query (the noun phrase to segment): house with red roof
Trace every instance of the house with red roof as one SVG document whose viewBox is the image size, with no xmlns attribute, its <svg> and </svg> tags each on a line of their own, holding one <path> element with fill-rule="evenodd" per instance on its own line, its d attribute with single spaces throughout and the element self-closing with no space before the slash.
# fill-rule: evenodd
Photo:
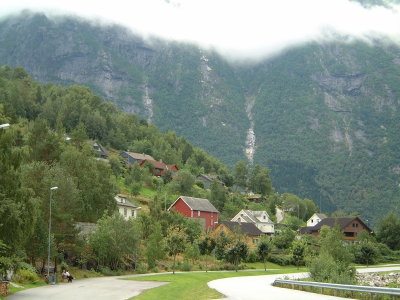
<svg viewBox="0 0 400 300">
<path fill-rule="evenodd" d="M 173 172 L 174 173 L 178 171 L 179 171 L 179 169 L 176 165 L 172 164 L 165 164 L 161 161 L 157 161 L 153 159 L 146 159 L 142 161 L 141 161 L 139 165 L 142 167 L 144 167 L 146 163 L 150 164 L 152 167 L 154 176 L 163 176 L 166 170 L 169 170 Z"/>
<path fill-rule="evenodd" d="M 215 228 L 218 222 L 219 211 L 212 205 L 208 199 L 197 198 L 184 196 L 180 196 L 167 210 L 174 210 L 178 212 L 188 218 L 200 219 L 198 220 L 203 224 L 205 229 L 208 230 Z"/>
</svg>

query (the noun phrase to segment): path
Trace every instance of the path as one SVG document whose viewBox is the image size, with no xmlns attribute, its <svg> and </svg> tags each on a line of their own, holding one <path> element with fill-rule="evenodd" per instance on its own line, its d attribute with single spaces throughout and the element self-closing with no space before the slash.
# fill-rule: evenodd
<svg viewBox="0 0 400 300">
<path fill-rule="evenodd" d="M 273 281 L 278 278 L 289 277 L 290 279 L 303 278 L 307 276 L 307 273 L 297 273 L 293 274 L 288 274 L 243 277 L 237 277 L 215 280 L 208 283 L 209 287 L 213 288 L 228 297 L 224 299 L 235 300 L 255 300 L 280 299 L 284 300 L 291 299 L 301 300 L 326 299 L 344 299 L 336 297 L 317 294 L 284 288 L 280 288 L 272 286 Z M 376 268 L 358 269 L 357 271 L 361 273 L 370 272 L 395 271 L 400 269 L 400 265 L 396 267 L 382 267 Z"/>
<path fill-rule="evenodd" d="M 133 276 L 123 276 L 121 277 L 105 277 L 85 279 L 73 281 L 73 283 L 62 283 L 55 285 L 51 285 L 30 289 L 16 293 L 6 298 L 8 300 L 41 300 L 46 299 L 69 300 L 125 300 L 138 295 L 144 290 L 160 286 L 167 283 L 148 281 L 143 281 L 121 280 L 120 278 Z"/>
</svg>

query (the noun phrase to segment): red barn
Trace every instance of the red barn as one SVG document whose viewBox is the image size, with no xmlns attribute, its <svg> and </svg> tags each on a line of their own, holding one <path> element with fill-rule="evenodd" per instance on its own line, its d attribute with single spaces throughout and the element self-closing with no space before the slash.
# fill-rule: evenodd
<svg viewBox="0 0 400 300">
<path fill-rule="evenodd" d="M 218 222 L 219 211 L 206 199 L 189 197 L 185 196 L 180 196 L 169 208 L 168 210 L 174 209 L 181 214 L 189 218 L 196 218 L 203 219 L 205 229 L 211 229 L 215 228 L 215 227 Z"/>
</svg>

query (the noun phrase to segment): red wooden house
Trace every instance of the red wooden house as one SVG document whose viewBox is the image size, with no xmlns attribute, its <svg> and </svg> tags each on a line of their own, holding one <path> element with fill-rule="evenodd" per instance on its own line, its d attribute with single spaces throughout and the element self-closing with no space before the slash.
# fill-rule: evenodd
<svg viewBox="0 0 400 300">
<path fill-rule="evenodd" d="M 172 210 L 172 209 L 189 218 L 194 218 L 201 219 L 205 229 L 214 229 L 218 222 L 219 211 L 206 199 L 189 197 L 185 196 L 180 196 L 169 208 L 168 210 Z"/>
<path fill-rule="evenodd" d="M 174 164 L 170 165 L 164 164 L 163 162 L 150 159 L 146 159 L 142 161 L 141 161 L 139 165 L 142 167 L 147 163 L 153 166 L 153 175 L 156 176 L 162 176 L 166 170 L 172 170 L 170 171 L 175 172 L 179 171 L 179 168 L 175 165 Z"/>
</svg>

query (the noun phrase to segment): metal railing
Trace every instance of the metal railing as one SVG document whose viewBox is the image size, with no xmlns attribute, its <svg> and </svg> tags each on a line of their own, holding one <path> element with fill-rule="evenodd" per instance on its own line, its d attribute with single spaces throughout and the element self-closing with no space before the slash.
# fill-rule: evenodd
<svg viewBox="0 0 400 300">
<path fill-rule="evenodd" d="M 346 291 L 355 292 L 375 294 L 382 294 L 394 296 L 400 296 L 400 288 L 393 288 L 379 287 L 365 286 L 351 285 L 335 284 L 316 282 L 299 281 L 291 280 L 284 280 L 276 279 L 273 284 L 274 286 L 279 284 L 290 285 L 294 288 L 294 285 L 301 286 L 305 286 L 318 288 L 325 289 L 342 290 Z"/>
</svg>

